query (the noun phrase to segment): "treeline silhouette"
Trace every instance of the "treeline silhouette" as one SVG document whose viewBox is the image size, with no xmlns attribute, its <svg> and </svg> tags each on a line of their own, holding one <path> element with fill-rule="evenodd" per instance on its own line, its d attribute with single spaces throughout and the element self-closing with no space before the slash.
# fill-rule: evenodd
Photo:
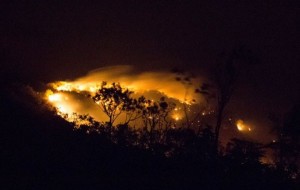
<svg viewBox="0 0 300 190">
<path fill-rule="evenodd" d="M 91 121 L 92 125 L 77 127 L 56 115 L 55 110 L 49 110 L 43 102 L 37 99 L 29 93 L 24 93 L 23 87 L 17 86 L 1 91 L 1 154 L 2 166 L 1 189 L 295 189 L 299 188 L 299 176 L 296 169 L 287 167 L 291 163 L 295 163 L 287 158 L 293 158 L 283 152 L 280 146 L 274 145 L 264 146 L 260 144 L 239 139 L 233 139 L 223 151 L 215 152 L 215 136 L 211 126 L 204 125 L 199 132 L 189 128 L 183 127 L 176 128 L 168 127 L 160 128 L 158 124 L 154 128 L 151 122 L 139 128 L 133 128 L 126 122 L 117 125 L 113 125 L 113 116 L 109 122 L 97 122 L 88 116 L 80 116 L 79 119 Z M 260 162 L 266 147 L 270 147 L 280 151 L 281 160 L 273 165 Z M 298 139 L 290 138 L 290 130 L 279 132 L 285 135 L 281 142 L 295 146 Z M 296 116 L 298 112 L 293 111 L 287 123 L 292 126 L 292 130 L 299 130 L 296 125 L 298 120 Z M 166 108 L 165 104 L 157 104 L 158 108 L 150 108 L 157 112 L 160 106 Z M 94 97 L 95 101 L 101 100 L 100 93 Z"/>
</svg>

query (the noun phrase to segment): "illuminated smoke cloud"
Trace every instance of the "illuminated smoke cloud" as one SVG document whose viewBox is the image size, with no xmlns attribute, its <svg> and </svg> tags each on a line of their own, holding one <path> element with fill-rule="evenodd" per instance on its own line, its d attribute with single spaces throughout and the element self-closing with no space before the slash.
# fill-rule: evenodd
<svg viewBox="0 0 300 190">
<path fill-rule="evenodd" d="M 179 81 L 175 80 L 175 74 L 168 72 L 139 72 L 134 71 L 133 67 L 129 66 L 116 66 L 112 67 L 107 67 L 95 70 L 90 72 L 89 74 L 74 81 L 64 81 L 53 83 L 54 88 L 58 90 L 71 91 L 84 91 L 95 92 L 102 82 L 105 81 L 109 84 L 116 82 L 120 83 L 123 88 L 127 88 L 136 92 L 143 93 L 151 90 L 159 92 L 166 95 L 170 98 L 173 98 L 183 102 L 188 102 L 194 99 L 199 103 L 201 100 L 201 95 L 194 93 L 196 87 L 198 87 L 200 83 L 200 78 L 192 79 L 193 85 L 188 87 L 187 90 L 185 85 Z"/>
<path fill-rule="evenodd" d="M 204 102 L 200 94 L 194 92 L 195 90 L 200 83 L 200 78 L 195 78 L 191 79 L 192 85 L 187 85 L 180 81 L 176 80 L 176 74 L 169 72 L 150 72 L 152 71 L 144 72 L 136 72 L 132 66 L 115 66 L 113 67 L 107 67 L 94 70 L 89 73 L 85 76 L 72 81 L 59 81 L 50 83 L 51 89 L 48 89 L 45 95 L 48 101 L 52 106 L 56 107 L 60 115 L 66 114 L 71 115 L 74 113 L 79 114 L 88 114 L 99 121 L 106 121 L 107 118 L 92 100 L 93 99 L 87 97 L 87 94 L 93 96 L 100 87 L 102 82 L 106 81 L 108 85 L 114 82 L 120 83 L 123 88 L 127 88 L 135 92 L 134 96 L 140 96 L 142 95 L 149 99 L 157 100 L 163 96 L 176 103 L 178 108 L 182 107 L 182 103 L 190 104 L 194 99 L 196 104 L 204 103 Z M 183 118 L 183 113 L 175 109 L 176 113 L 172 116 L 175 121 L 177 121 Z M 72 121 L 71 116 L 68 121 Z"/>
</svg>

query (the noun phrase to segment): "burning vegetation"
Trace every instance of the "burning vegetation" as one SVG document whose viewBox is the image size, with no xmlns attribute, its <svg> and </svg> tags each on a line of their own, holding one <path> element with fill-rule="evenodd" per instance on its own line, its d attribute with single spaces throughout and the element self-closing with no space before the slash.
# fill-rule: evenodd
<svg viewBox="0 0 300 190">
<path fill-rule="evenodd" d="M 72 129 L 72 135 L 68 134 L 71 139 L 65 139 L 65 135 L 62 135 L 59 143 L 55 144 L 54 151 L 60 146 L 67 144 L 75 150 L 69 156 L 72 163 L 78 163 L 77 156 L 88 155 L 87 160 L 97 155 L 90 168 L 85 170 L 89 171 L 101 163 L 96 160 L 106 154 L 100 151 L 95 147 L 102 146 L 104 150 L 118 148 L 118 152 L 108 156 L 107 160 L 113 163 L 118 163 L 117 157 L 124 157 L 124 151 L 128 156 L 128 163 L 141 156 L 141 160 L 133 161 L 142 164 L 146 159 L 153 163 L 165 164 L 174 171 L 180 166 L 182 173 L 188 173 L 189 178 L 197 181 L 199 176 L 195 176 L 193 172 L 201 172 L 203 180 L 206 176 L 223 176 L 218 178 L 218 185 L 237 179 L 225 180 L 230 174 L 235 175 L 239 181 L 241 175 L 243 179 L 242 184 L 257 185 L 257 179 L 262 184 L 272 184 L 274 181 L 268 181 L 276 171 L 281 172 L 285 179 L 276 178 L 279 185 L 289 183 L 294 179 L 298 179 L 299 174 L 292 167 L 290 159 L 296 156 L 288 154 L 281 147 L 291 148 L 291 135 L 282 129 L 281 133 L 286 135 L 270 144 L 262 144 L 254 142 L 246 138 L 233 138 L 226 144 L 219 144 L 219 148 L 216 152 L 215 135 L 213 131 L 216 114 L 215 105 L 205 99 L 206 93 L 198 93 L 208 88 L 204 86 L 201 90 L 190 91 L 196 87 L 176 79 L 173 74 L 173 80 L 177 86 L 168 89 L 176 88 L 182 99 L 168 93 L 169 91 L 162 88 L 146 88 L 129 88 L 117 82 L 104 82 L 94 81 L 90 78 L 89 83 L 82 79 L 73 81 L 51 83 L 45 91 L 40 93 L 30 90 L 31 94 L 38 97 L 42 97 L 47 109 L 54 108 L 55 114 L 47 120 L 47 125 L 56 125 L 61 126 L 60 122 Z M 246 137 L 256 131 L 247 119 L 243 120 L 231 117 L 223 121 L 223 125 L 236 132 L 234 137 Z M 65 133 L 63 127 L 55 127 L 58 133 L 48 138 L 42 138 L 56 141 L 59 132 Z M 274 150 L 280 159 L 277 163 L 267 150 Z M 114 166 L 108 169 L 113 171 L 117 168 L 127 172 L 127 167 L 121 166 Z M 175 176 L 180 179 L 182 175 L 169 172 L 170 180 Z M 165 176 L 164 169 L 161 169 L 160 173 L 152 173 L 156 175 Z M 56 154 L 60 155 L 67 150 L 59 150 Z M 248 171 L 256 174 L 249 177 Z M 216 166 L 221 173 L 215 173 Z M 130 154 L 138 150 L 138 154 Z M 231 187 L 231 183 L 227 183 L 227 187 Z M 192 95 L 196 97 L 193 102 Z M 77 146 L 82 146 L 80 150 Z M 47 154 L 47 158 L 52 156 Z"/>
<path fill-rule="evenodd" d="M 54 108 L 56 114 L 70 123 L 76 131 L 82 131 L 86 134 L 99 135 L 104 137 L 114 144 L 127 147 L 134 147 L 151 152 L 156 155 L 162 155 L 166 158 L 189 157 L 195 157 L 203 163 L 210 163 L 210 160 L 218 158 L 225 161 L 234 162 L 241 167 L 252 165 L 259 167 L 265 164 L 271 169 L 277 165 L 275 157 L 271 154 L 282 149 L 276 145 L 280 143 L 276 141 L 267 144 L 254 143 L 251 138 L 257 131 L 249 121 L 222 114 L 232 92 L 224 91 L 225 85 L 219 84 L 223 88 L 219 91 L 217 86 L 213 86 L 196 77 L 191 77 L 181 73 L 165 73 L 161 72 L 131 73 L 131 68 L 126 66 L 101 69 L 94 71 L 86 76 L 73 81 L 59 81 L 48 84 L 48 89 L 43 93 L 43 99 L 47 104 L 49 108 Z M 291 178 L 297 178 L 299 173 L 286 169 L 282 169 L 291 172 L 287 175 Z M 218 137 L 220 131 L 222 131 L 222 137 Z M 201 84 L 199 88 L 194 84 Z"/>
<path fill-rule="evenodd" d="M 151 119 L 156 123 L 155 119 L 164 120 L 174 127 L 175 123 L 180 122 L 188 111 L 191 116 L 191 111 L 195 115 L 199 113 L 200 102 L 203 102 L 203 106 L 200 109 L 202 113 L 205 108 L 205 103 L 203 97 L 199 94 L 194 92 L 195 87 L 191 85 L 192 83 L 188 86 L 175 80 L 176 76 L 170 73 L 142 73 L 138 74 L 134 77 L 128 73 L 131 67 L 125 66 L 98 70 L 91 73 L 87 76 L 74 81 L 61 81 L 49 84 L 49 88 L 45 93 L 45 98 L 51 105 L 57 109 L 57 113 L 73 123 L 75 115 L 89 115 L 99 121 L 106 121 L 112 124 L 118 124 L 125 123 L 129 124 L 145 122 L 141 120 L 146 118 Z M 161 121 L 156 122 L 161 124 Z"/>
</svg>

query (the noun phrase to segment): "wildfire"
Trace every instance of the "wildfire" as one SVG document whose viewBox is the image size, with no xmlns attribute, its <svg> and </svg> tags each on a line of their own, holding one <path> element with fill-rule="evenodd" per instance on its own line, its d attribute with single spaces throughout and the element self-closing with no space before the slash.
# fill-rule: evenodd
<svg viewBox="0 0 300 190">
<path fill-rule="evenodd" d="M 176 77 L 172 73 L 168 72 L 146 72 L 135 74 L 131 66 L 115 66 L 96 70 L 91 72 L 86 76 L 78 79 L 74 81 L 62 81 L 51 83 L 52 88 L 58 91 L 81 92 L 85 91 L 91 93 L 95 93 L 100 87 L 101 82 L 105 81 L 109 84 L 116 82 L 120 83 L 122 86 L 127 88 L 138 93 L 143 93 L 151 91 L 156 91 L 162 93 L 168 97 L 173 98 L 182 102 L 189 103 L 194 99 L 199 103 L 203 98 L 198 94 L 194 93 L 194 90 L 199 83 L 199 79 L 194 79 L 195 86 L 190 88 L 186 88 L 183 84 L 175 80 Z"/>
<path fill-rule="evenodd" d="M 123 88 L 127 88 L 132 91 L 134 91 L 134 96 L 140 96 L 142 95 L 153 100 L 158 100 L 163 96 L 173 100 L 177 104 L 190 104 L 194 99 L 198 103 L 202 102 L 202 97 L 198 94 L 194 93 L 195 86 L 190 86 L 190 88 L 186 88 L 183 83 L 175 80 L 175 75 L 169 72 L 154 72 L 134 73 L 131 66 L 115 66 L 117 67 L 112 67 L 95 70 L 85 76 L 73 81 L 61 81 L 50 83 L 50 89 L 45 92 L 45 96 L 48 102 L 57 109 L 60 115 L 71 115 L 74 113 L 83 115 L 87 114 L 100 121 L 104 121 L 108 119 L 103 114 L 99 113 L 98 105 L 89 98 L 87 98 L 87 95 L 94 96 L 97 90 L 101 88 L 101 84 L 104 80 L 109 84 L 115 82 L 119 83 Z M 179 108 L 175 108 L 174 112 L 171 113 L 171 117 L 176 121 L 182 120 L 183 116 Z M 198 80 L 195 84 L 196 85 L 200 84 Z"/>
<path fill-rule="evenodd" d="M 46 98 L 58 111 L 60 115 L 67 114 L 72 114 L 73 112 L 73 106 L 75 105 L 68 104 L 68 100 L 69 100 L 68 96 L 61 92 L 54 93 L 53 91 L 49 90 L 47 90 L 45 94 Z"/>
<path fill-rule="evenodd" d="M 59 94 L 52 94 L 48 96 L 49 101 L 52 102 L 59 101 L 61 99 L 61 95 Z"/>
</svg>

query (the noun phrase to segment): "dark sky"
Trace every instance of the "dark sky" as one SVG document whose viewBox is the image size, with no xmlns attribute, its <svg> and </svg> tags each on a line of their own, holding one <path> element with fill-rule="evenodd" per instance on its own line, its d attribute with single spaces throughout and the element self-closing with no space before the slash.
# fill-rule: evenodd
<svg viewBox="0 0 300 190">
<path fill-rule="evenodd" d="M 131 64 L 143 69 L 170 69 L 174 67 L 184 68 L 196 72 L 204 70 L 214 63 L 219 53 L 223 51 L 229 51 L 236 46 L 245 45 L 255 53 L 261 62 L 246 71 L 241 80 L 237 98 L 236 109 L 244 108 L 248 105 L 260 105 L 249 107 L 248 114 L 258 113 L 257 110 L 264 110 L 264 113 L 285 109 L 297 101 L 299 96 L 299 40 L 299 19 L 300 5 L 299 1 L 239 1 L 235 0 L 229 1 L 118 1 L 80 1 L 35 1 L 2 1 L 0 3 L 0 28 L 1 74 L 3 78 L 12 80 L 49 82 L 55 80 L 76 78 L 95 68 L 111 65 Z"/>
</svg>

